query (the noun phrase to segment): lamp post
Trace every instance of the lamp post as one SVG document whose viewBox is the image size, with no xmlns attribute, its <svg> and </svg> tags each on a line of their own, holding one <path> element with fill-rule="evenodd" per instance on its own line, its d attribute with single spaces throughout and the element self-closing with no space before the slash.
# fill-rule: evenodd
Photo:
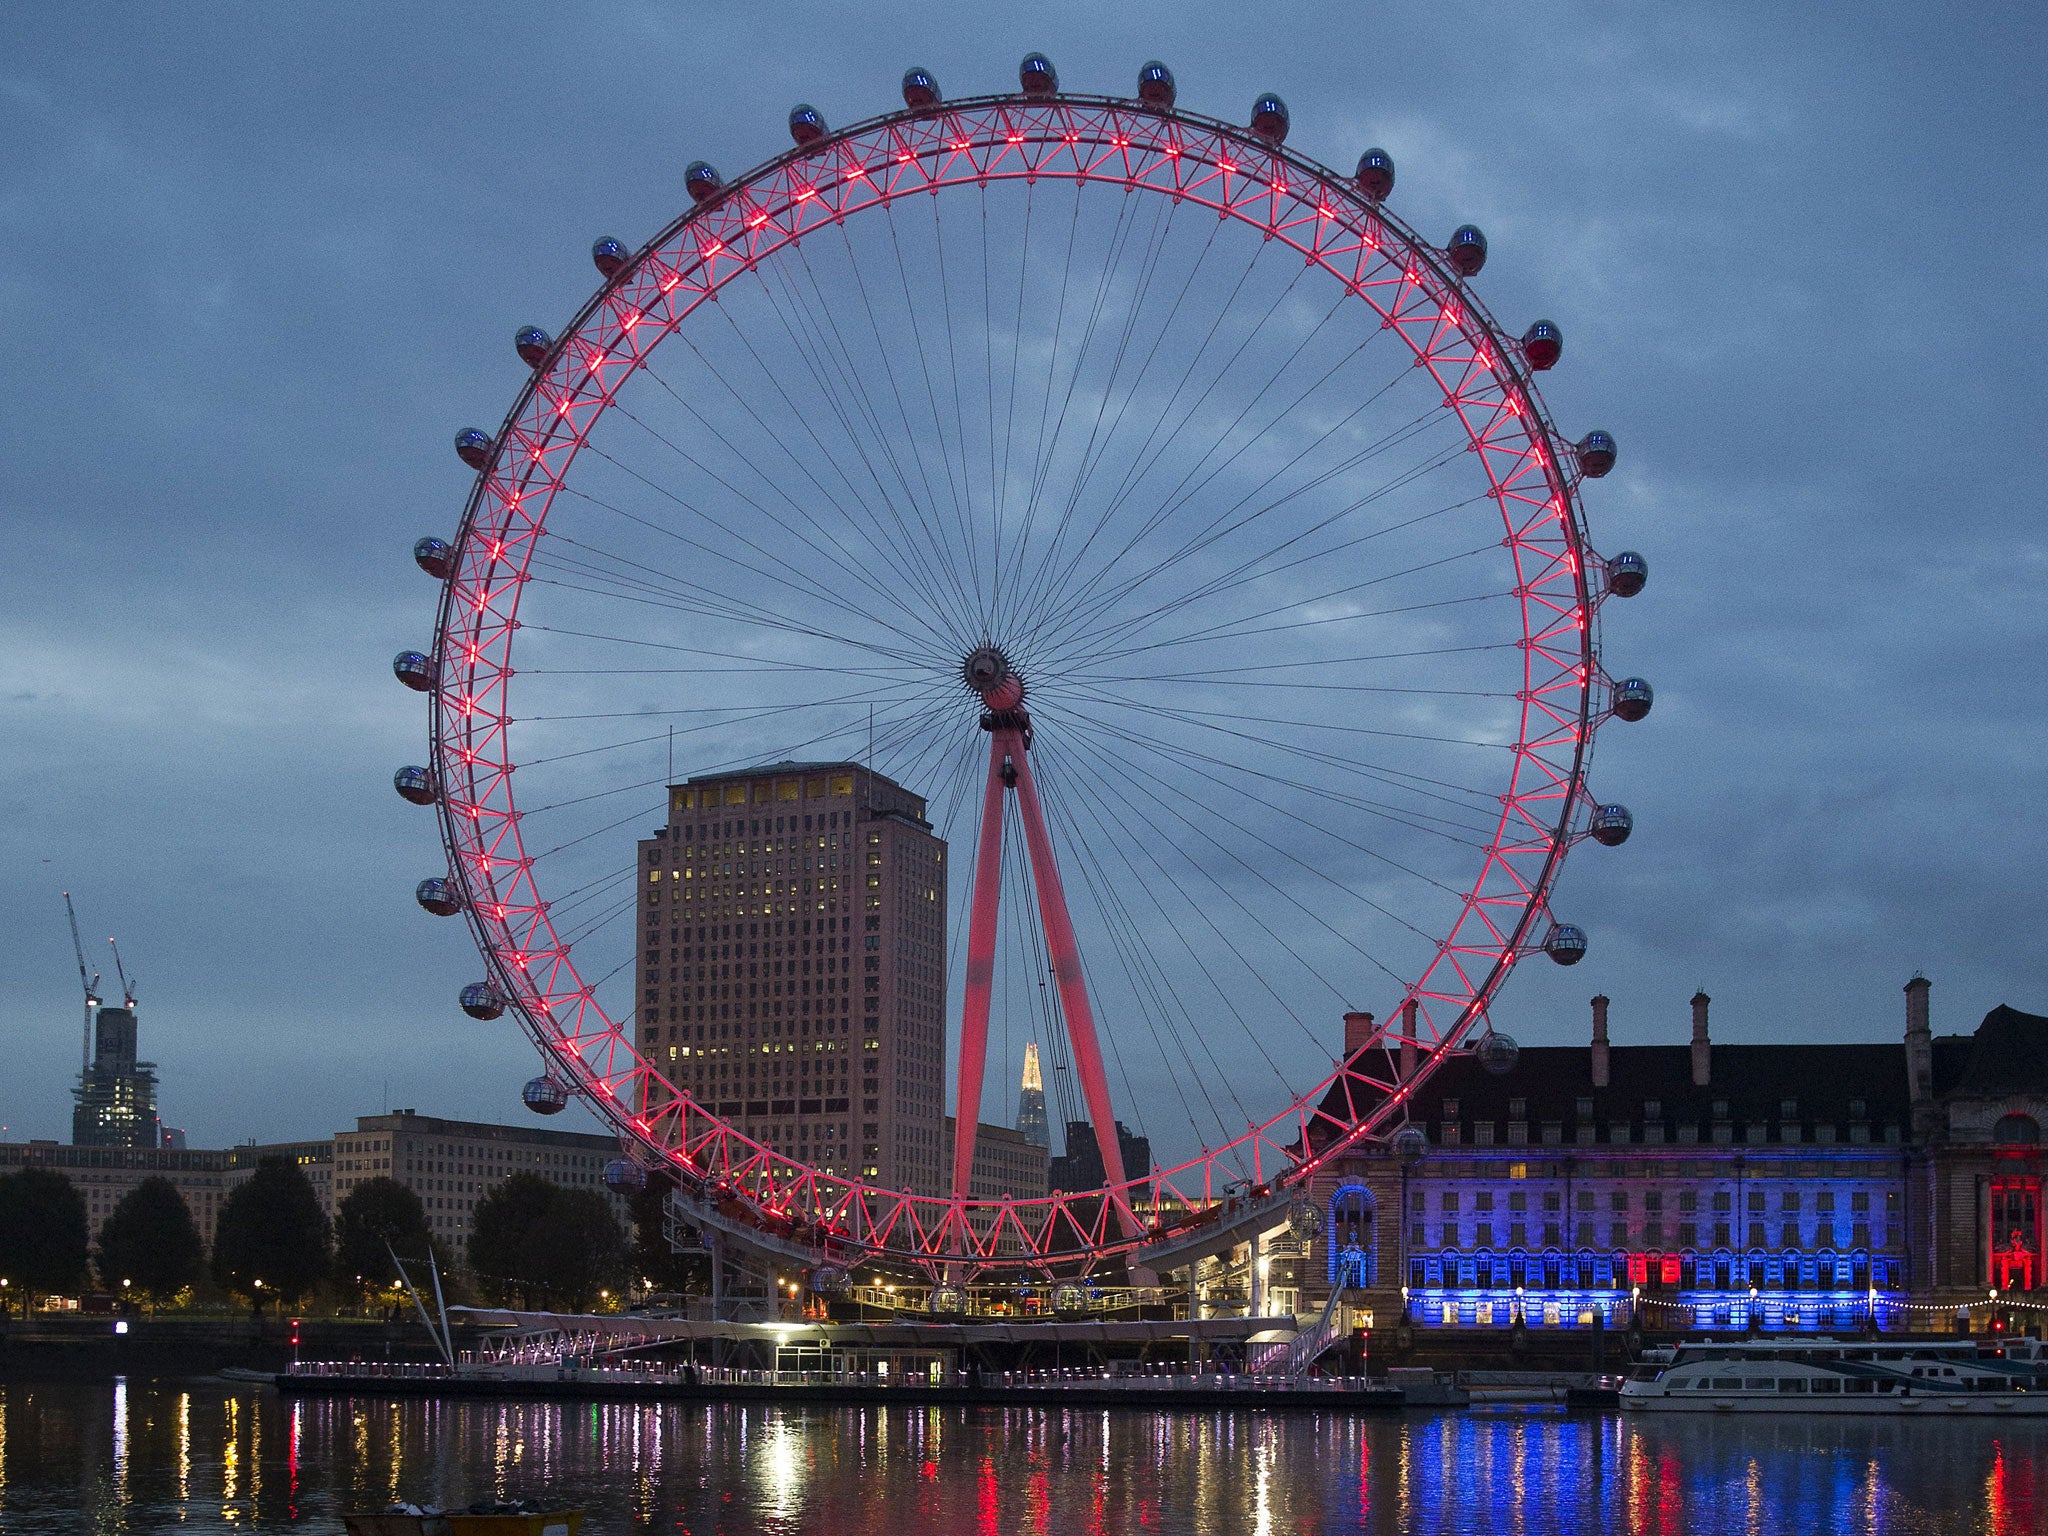
<svg viewBox="0 0 2048 1536">
<path fill-rule="evenodd" d="M 1404 1127 L 1396 1138 L 1402 1177 L 1400 1207 L 1396 1222 L 1402 1276 L 1405 1282 L 1410 1272 L 1410 1257 L 1408 1239 L 1413 1217 L 1409 1209 L 1411 1175 L 1428 1152 L 1427 1133 L 1419 1127 Z M 1402 1324 L 1410 1322 L 1407 1287 L 1404 1283 Z"/>
</svg>

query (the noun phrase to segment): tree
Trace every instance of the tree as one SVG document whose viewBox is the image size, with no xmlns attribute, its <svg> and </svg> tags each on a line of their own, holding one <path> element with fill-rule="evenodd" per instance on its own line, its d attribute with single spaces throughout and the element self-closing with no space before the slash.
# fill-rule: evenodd
<svg viewBox="0 0 2048 1536">
<path fill-rule="evenodd" d="M 202 1237 L 181 1192 L 168 1180 L 159 1176 L 145 1179 L 125 1195 L 101 1226 L 95 1260 L 104 1287 L 119 1292 L 126 1281 L 153 1303 L 161 1304 L 202 1279 L 207 1271 Z"/>
<path fill-rule="evenodd" d="M 526 1231 L 521 1271 L 556 1306 L 572 1311 L 587 1311 L 602 1290 L 622 1291 L 627 1275 L 627 1243 L 607 1199 L 593 1190 L 557 1189 L 554 1200 Z"/>
<path fill-rule="evenodd" d="M 20 1292 L 25 1314 L 37 1293 L 77 1292 L 88 1283 L 89 1225 L 84 1200 L 65 1174 L 29 1165 L 0 1178 L 0 1276 L 11 1282 L 7 1290 Z"/>
<path fill-rule="evenodd" d="M 268 1297 L 294 1304 L 330 1271 L 330 1227 L 310 1182 L 296 1165 L 284 1157 L 266 1157 L 260 1161 L 253 1175 L 224 1198 L 217 1217 L 212 1266 L 213 1276 L 225 1289 L 249 1299 L 255 1309 Z"/>
<path fill-rule="evenodd" d="M 629 1262 L 633 1276 L 647 1280 L 652 1290 L 691 1295 L 709 1291 L 709 1255 L 701 1249 L 678 1252 L 670 1247 L 665 1231 L 664 1208 L 668 1190 L 659 1180 L 629 1198 L 633 1238 Z"/>
<path fill-rule="evenodd" d="M 592 1190 L 567 1190 L 533 1173 L 516 1173 L 477 1203 L 467 1252 L 473 1276 L 485 1294 L 499 1304 L 516 1301 L 521 1306 L 559 1305 L 579 1310 L 588 1306 L 602 1289 L 623 1290 L 628 1274 L 628 1245 L 606 1198 Z"/>
<path fill-rule="evenodd" d="M 542 1293 L 542 1286 L 527 1270 L 528 1235 L 555 1201 L 559 1186 L 532 1172 L 518 1172 L 505 1179 L 478 1201 L 473 1212 L 467 1255 L 472 1274 L 483 1294 L 498 1305 L 517 1300 L 520 1305 L 531 1305 Z"/>
<path fill-rule="evenodd" d="M 360 1184 L 339 1204 L 334 1221 L 335 1273 L 341 1285 L 359 1297 L 369 1291 L 387 1288 L 400 1282 L 392 1262 L 393 1255 L 402 1260 L 424 1259 L 436 1253 L 422 1201 L 412 1189 L 388 1177 L 377 1177 Z"/>
</svg>

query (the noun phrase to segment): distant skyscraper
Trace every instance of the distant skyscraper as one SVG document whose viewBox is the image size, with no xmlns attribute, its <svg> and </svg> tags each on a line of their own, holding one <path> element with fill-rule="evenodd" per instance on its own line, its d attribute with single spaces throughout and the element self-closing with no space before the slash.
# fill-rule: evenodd
<svg viewBox="0 0 2048 1536">
<path fill-rule="evenodd" d="M 1026 1043 L 1020 1095 L 1015 1128 L 1031 1146 L 1049 1150 L 1049 1124 L 1037 1043 Z"/>
<path fill-rule="evenodd" d="M 944 1138 L 945 843 L 933 835 L 922 798 L 856 763 L 787 763 L 706 776 L 670 787 L 668 824 L 640 844 L 639 1033 L 643 1052 L 676 1087 L 742 1131 L 817 1167 L 893 1187 L 938 1194 L 946 1185 L 950 1142 Z"/>
<path fill-rule="evenodd" d="M 1066 1155 L 1049 1160 L 1049 1182 L 1053 1190 L 1083 1192 L 1100 1188 L 1105 1178 L 1103 1162 L 1092 1125 L 1085 1121 L 1068 1121 L 1066 1128 Z M 1152 1170 L 1149 1138 L 1135 1135 L 1120 1121 L 1115 1121 L 1115 1129 L 1127 1178 L 1142 1178 Z"/>
<path fill-rule="evenodd" d="M 160 1145 L 160 1129 L 155 1096 L 157 1084 L 154 1064 L 138 1061 L 138 1025 L 133 1006 L 100 1006 L 94 1019 L 94 1053 L 92 1063 L 82 1071 L 79 1085 L 75 1090 L 73 1144 L 79 1146 L 119 1147 L 153 1149 Z"/>
</svg>

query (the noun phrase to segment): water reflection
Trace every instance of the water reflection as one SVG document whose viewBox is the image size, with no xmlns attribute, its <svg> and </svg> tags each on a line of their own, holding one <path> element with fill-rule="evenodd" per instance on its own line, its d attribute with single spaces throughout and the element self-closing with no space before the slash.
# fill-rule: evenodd
<svg viewBox="0 0 2048 1536">
<path fill-rule="evenodd" d="M 111 1460 L 114 1493 L 117 1499 L 125 1503 L 128 1450 L 128 1421 L 127 1382 L 125 1376 L 116 1376 L 113 1387 Z"/>
<path fill-rule="evenodd" d="M 332 1530 L 341 1511 L 376 1506 L 399 1494 L 446 1503 L 546 1493 L 589 1505 L 591 1534 L 684 1529 L 696 1536 L 779 1536 L 826 1530 L 851 1536 L 1062 1536 L 1086 1532 L 1203 1536 L 1245 1533 L 1543 1533 L 1569 1529 L 1689 1536 L 1696 1532 L 1850 1531 L 1880 1536 L 2016 1536 L 2048 1529 L 2048 1424 L 1710 1417 L 1650 1419 L 1489 1414 L 1365 1418 L 1071 1411 L 302 1400 L 213 1381 L 124 1380 L 0 1384 L 0 1530 L 243 1531 L 294 1523 Z"/>
</svg>

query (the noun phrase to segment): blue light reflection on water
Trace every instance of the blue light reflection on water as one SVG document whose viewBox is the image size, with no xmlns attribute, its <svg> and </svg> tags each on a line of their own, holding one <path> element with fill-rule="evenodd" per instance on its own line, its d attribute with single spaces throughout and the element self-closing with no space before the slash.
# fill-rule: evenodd
<svg viewBox="0 0 2048 1536">
<path fill-rule="evenodd" d="M 184 1531 L 335 1530 L 342 1510 L 380 1507 L 396 1492 L 449 1503 L 546 1492 L 590 1507 L 589 1536 L 655 1529 L 695 1536 L 785 1536 L 821 1530 L 852 1536 L 1041 1536 L 1139 1531 L 1165 1536 L 1299 1536 L 1343 1532 L 1537 1535 L 1557 1531 L 1625 1531 L 1660 1536 L 1848 1532 L 1903 1536 L 2022 1536 L 2048 1528 L 2048 1422 L 1686 1415 L 1643 1420 L 1541 1413 L 1418 1414 L 1402 1417 L 1014 1410 L 283 1400 L 270 1393 L 218 1381 L 141 1379 L 0 1383 L 0 1533 Z"/>
</svg>

